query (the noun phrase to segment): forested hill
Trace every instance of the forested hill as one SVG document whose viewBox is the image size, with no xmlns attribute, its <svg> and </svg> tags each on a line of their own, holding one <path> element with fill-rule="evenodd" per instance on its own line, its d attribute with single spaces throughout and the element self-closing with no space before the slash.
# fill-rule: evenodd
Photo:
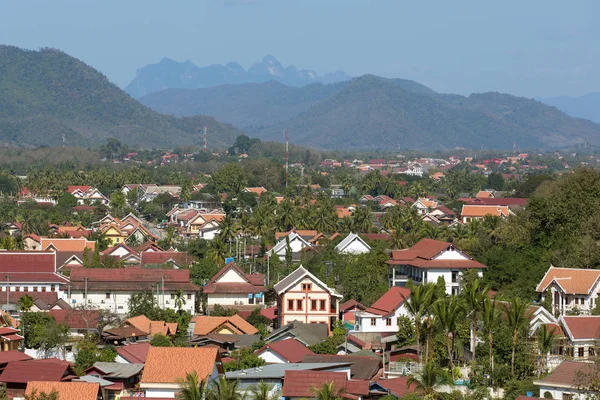
<svg viewBox="0 0 600 400">
<path fill-rule="evenodd" d="M 330 85 L 315 84 L 299 88 L 290 88 L 274 82 L 249 85 L 228 85 L 207 89 L 161 91 L 142 98 L 141 102 L 161 112 L 181 115 L 208 114 L 246 130 L 248 134 L 266 140 L 282 140 L 282 129 L 288 129 L 293 143 L 326 149 L 420 149 L 433 150 L 460 147 L 471 149 L 489 148 L 510 149 L 515 141 L 520 148 L 539 149 L 554 149 L 571 147 L 581 143 L 600 145 L 600 126 L 589 121 L 573 118 L 554 108 L 534 100 L 498 93 L 474 94 L 470 96 L 439 94 L 417 82 L 366 75 L 349 81 Z"/>
<path fill-rule="evenodd" d="M 201 116 L 186 118 L 177 118 L 160 114 L 139 103 L 109 81 L 104 75 L 73 57 L 54 49 L 45 49 L 38 51 L 29 51 L 10 46 L 0 46 L 0 143 L 35 146 L 47 145 L 52 146 L 61 145 L 63 134 L 69 146 L 87 146 L 105 142 L 106 138 L 113 137 L 125 143 L 145 148 L 171 147 L 194 144 L 201 145 L 203 126 L 208 127 L 210 147 L 223 148 L 232 144 L 239 133 L 233 126 L 216 121 L 213 117 Z"/>
</svg>

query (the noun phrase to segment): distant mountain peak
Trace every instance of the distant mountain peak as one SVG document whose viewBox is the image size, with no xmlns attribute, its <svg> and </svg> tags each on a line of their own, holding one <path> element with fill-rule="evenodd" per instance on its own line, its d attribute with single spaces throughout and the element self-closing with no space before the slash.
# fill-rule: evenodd
<svg viewBox="0 0 600 400">
<path fill-rule="evenodd" d="M 209 66 L 199 67 L 188 60 L 181 63 L 165 57 L 157 64 L 151 64 L 138 69 L 135 78 L 125 89 L 135 99 L 151 93 L 171 88 L 178 89 L 192 89 L 213 87 L 228 84 L 259 83 L 274 80 L 287 86 L 300 87 L 314 83 L 322 83 L 327 84 L 345 81 L 351 78 L 343 72 L 338 71 L 320 76 L 313 70 L 299 69 L 292 65 L 285 67 L 272 54 L 268 54 L 263 57 L 261 62 L 255 63 L 246 71 L 238 62 L 230 62 L 224 65 L 215 64 Z"/>
</svg>

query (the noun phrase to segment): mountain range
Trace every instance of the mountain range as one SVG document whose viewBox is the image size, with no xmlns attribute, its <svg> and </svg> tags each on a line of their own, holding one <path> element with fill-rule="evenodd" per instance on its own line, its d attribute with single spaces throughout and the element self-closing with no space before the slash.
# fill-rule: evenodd
<svg viewBox="0 0 600 400">
<path fill-rule="evenodd" d="M 87 146 L 103 143 L 108 137 L 114 137 L 122 142 L 144 148 L 174 147 L 184 145 L 201 145 L 203 127 L 208 126 L 210 148 L 225 148 L 233 143 L 240 132 L 231 125 L 221 123 L 208 116 L 197 116 L 181 118 L 160 114 L 141 104 L 111 82 L 98 71 L 78 60 L 58 50 L 52 49 L 43 49 L 39 51 L 30 51 L 11 46 L 0 46 L 0 143 L 13 145 L 34 146 L 57 146 L 65 143 L 70 146 Z"/>
<path fill-rule="evenodd" d="M 574 117 L 587 119 L 600 124 L 600 92 L 596 92 L 594 93 L 590 93 L 582 96 L 576 97 L 563 96 L 552 98 L 539 98 L 538 100 L 546 104 L 553 106 Z"/>
<path fill-rule="evenodd" d="M 164 58 L 158 63 L 148 65 L 137 70 L 135 79 L 124 89 L 133 97 L 137 98 L 157 91 L 174 88 L 190 89 L 205 88 L 228 84 L 259 83 L 274 80 L 289 86 L 302 86 L 314 83 L 335 83 L 351 79 L 342 70 L 320 76 L 314 70 L 298 69 L 292 65 L 285 67 L 271 55 L 266 55 L 260 63 L 255 63 L 246 71 L 238 62 L 231 62 L 225 65 L 216 64 L 203 67 L 197 66 L 190 61 L 178 62 L 168 58 Z"/>
<path fill-rule="evenodd" d="M 519 148 L 538 149 L 555 149 L 572 147 L 584 142 L 600 146 L 600 126 L 589 121 L 570 117 L 556 108 L 531 99 L 493 92 L 465 96 L 450 94 L 440 94 L 425 86 L 410 80 L 383 78 L 371 75 L 365 75 L 351 80 L 328 85 L 314 84 L 301 87 L 290 87 L 274 81 L 257 84 L 224 85 L 212 88 L 188 90 L 184 89 L 169 89 L 142 97 L 141 102 L 160 112 L 183 116 L 201 113 L 211 115 L 219 120 L 230 123 L 263 140 L 283 140 L 283 129 L 288 129 L 292 143 L 325 149 L 370 150 L 379 149 L 415 149 L 434 150 L 461 147 L 473 149 L 486 148 L 511 149 L 515 142 Z"/>
</svg>

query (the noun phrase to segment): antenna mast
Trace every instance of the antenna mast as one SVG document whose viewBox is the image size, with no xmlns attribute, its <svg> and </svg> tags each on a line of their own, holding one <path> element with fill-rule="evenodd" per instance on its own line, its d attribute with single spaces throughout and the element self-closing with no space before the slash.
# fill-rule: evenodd
<svg viewBox="0 0 600 400">
<path fill-rule="evenodd" d="M 285 169 L 285 175 L 286 187 L 288 186 L 288 182 L 289 156 L 289 142 L 288 131 L 286 128 L 285 133 L 285 138 L 286 142 L 285 147 L 285 156 L 286 160 Z"/>
<path fill-rule="evenodd" d="M 203 150 L 205 154 L 207 151 L 207 128 L 208 127 L 204 126 L 203 143 Z"/>
</svg>

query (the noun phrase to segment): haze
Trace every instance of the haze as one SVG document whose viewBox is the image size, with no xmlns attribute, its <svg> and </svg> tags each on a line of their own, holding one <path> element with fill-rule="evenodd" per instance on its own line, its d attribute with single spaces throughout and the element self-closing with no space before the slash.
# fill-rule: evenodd
<svg viewBox="0 0 600 400">
<path fill-rule="evenodd" d="M 416 80 L 438 91 L 468 94 L 472 92 L 497 91 L 530 97 L 568 95 L 575 96 L 600 90 L 600 48 L 597 43 L 600 33 L 597 17 L 600 13 L 600 3 L 596 1 L 506 1 L 499 2 L 465 1 L 454 2 L 444 1 L 411 2 L 394 0 L 321 0 L 305 1 L 273 0 L 182 0 L 171 2 L 153 0 L 101 1 L 64 0 L 60 1 L 33 0 L 29 1 L 2 2 L 0 6 L 0 43 L 27 48 L 56 47 L 80 59 L 101 71 L 119 86 L 125 86 L 134 77 L 136 69 L 165 57 L 181 61 L 189 59 L 199 66 L 238 60 L 245 68 L 270 53 L 285 65 L 291 64 L 323 73 L 341 69 L 354 76 L 368 73 Z"/>
</svg>

